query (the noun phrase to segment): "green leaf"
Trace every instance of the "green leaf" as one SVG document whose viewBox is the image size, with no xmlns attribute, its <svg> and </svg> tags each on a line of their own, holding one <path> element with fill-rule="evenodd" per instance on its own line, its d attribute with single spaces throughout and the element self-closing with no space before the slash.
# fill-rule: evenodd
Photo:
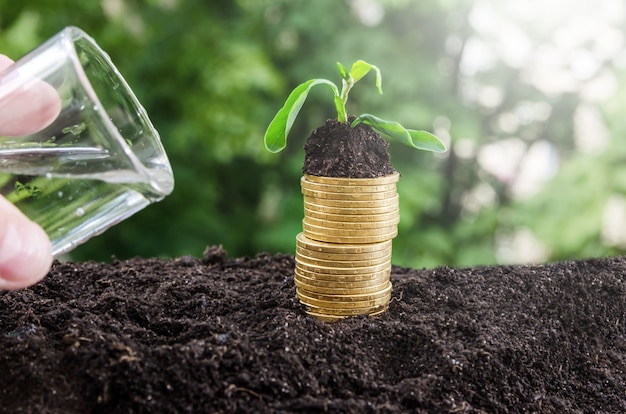
<svg viewBox="0 0 626 414">
<path fill-rule="evenodd" d="M 350 80 L 350 75 L 346 68 L 339 62 L 337 62 L 337 65 L 340 75 L 345 82 L 346 80 L 346 82 Z"/>
<path fill-rule="evenodd" d="M 411 139 L 409 132 L 400 124 L 397 122 L 384 120 L 373 115 L 369 114 L 362 114 L 353 121 L 351 125 L 353 127 L 360 123 L 362 123 L 369 126 L 381 135 L 393 141 L 395 141 L 410 145 Z"/>
<path fill-rule="evenodd" d="M 335 97 L 339 95 L 338 87 L 332 82 L 325 79 L 312 79 L 297 86 L 288 97 L 284 105 L 278 112 L 268 127 L 264 136 L 264 141 L 266 149 L 271 152 L 275 153 L 280 151 L 286 147 L 286 139 L 297 116 L 308 95 L 311 88 L 319 84 L 324 84 L 330 87 L 333 91 Z M 335 102 L 337 106 L 337 98 Z M 345 107 L 343 111 L 345 114 Z"/>
<path fill-rule="evenodd" d="M 421 130 L 417 130 L 407 129 L 407 130 L 411 136 L 411 146 L 422 150 L 436 152 L 443 152 L 447 151 L 446 145 L 436 136 L 426 131 Z"/>
<path fill-rule="evenodd" d="M 355 83 L 365 76 L 368 73 L 372 70 L 374 70 L 376 74 L 376 86 L 380 94 L 382 94 L 382 75 L 380 69 L 376 66 L 368 63 L 362 60 L 357 60 L 352 66 L 350 71 L 350 75 L 353 79 L 354 84 Z"/>
<path fill-rule="evenodd" d="M 359 122 L 369 126 L 382 136 L 392 141 L 399 142 L 417 149 L 435 152 L 442 152 L 446 151 L 446 146 L 436 136 L 425 131 L 419 131 L 406 129 L 399 123 L 392 121 L 387 121 L 370 114 L 362 114 L 352 122 L 351 127 L 355 127 Z"/>
</svg>

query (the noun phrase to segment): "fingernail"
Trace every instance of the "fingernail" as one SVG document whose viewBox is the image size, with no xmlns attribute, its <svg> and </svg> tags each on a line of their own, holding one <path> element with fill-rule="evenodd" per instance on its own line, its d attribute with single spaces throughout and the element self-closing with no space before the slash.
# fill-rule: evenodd
<svg viewBox="0 0 626 414">
<path fill-rule="evenodd" d="M 16 289 L 32 285 L 44 277 L 47 273 L 52 262 L 50 241 L 44 231 L 37 225 L 31 221 L 17 219 L 8 221 L 4 230 L 4 236 L 0 243 L 0 289 Z"/>
</svg>

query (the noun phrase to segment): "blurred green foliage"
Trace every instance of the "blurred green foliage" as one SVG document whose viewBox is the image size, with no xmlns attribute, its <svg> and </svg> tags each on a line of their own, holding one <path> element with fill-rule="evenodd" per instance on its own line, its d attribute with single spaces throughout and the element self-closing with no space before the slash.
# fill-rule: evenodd
<svg viewBox="0 0 626 414">
<path fill-rule="evenodd" d="M 369 112 L 397 121 L 410 128 L 430 130 L 449 140 L 450 152 L 439 157 L 393 144 L 390 149 L 395 168 L 400 171 L 401 218 L 400 234 L 394 241 L 394 263 L 418 268 L 442 265 L 468 266 L 506 261 L 553 260 L 623 253 L 624 246 L 603 236 L 605 203 L 626 193 L 626 174 L 622 166 L 626 146 L 592 155 L 578 153 L 573 142 L 575 113 L 583 100 L 578 90 L 548 94 L 529 81 L 523 66 L 508 64 L 497 56 L 490 66 L 462 72 L 470 47 L 489 39 L 470 22 L 478 2 L 459 0 L 416 1 L 404 0 L 317 1 L 299 0 L 101 0 L 31 0 L 27 2 L 0 0 L 0 51 L 16 59 L 65 26 L 76 25 L 88 32 L 107 51 L 142 102 L 160 133 L 173 167 L 177 186 L 172 195 L 74 250 L 71 260 L 107 260 L 111 257 L 200 255 L 207 245 L 221 244 L 233 256 L 254 255 L 259 252 L 294 252 L 295 236 L 301 230 L 302 200 L 299 190 L 304 141 L 311 131 L 335 115 L 325 96 L 312 92 L 291 133 L 291 145 L 280 154 L 268 154 L 261 139 L 270 120 L 294 86 L 311 77 L 337 80 L 335 63 L 363 59 L 381 67 L 385 95 L 379 96 L 373 87 L 353 91 L 347 108 L 350 114 Z M 522 143 L 527 152 L 538 142 L 548 142 L 557 155 L 561 169 L 528 197 L 515 197 L 513 183 L 479 164 L 482 148 L 512 138 Z M 596 104 L 611 131 L 624 138 L 626 131 L 620 100 L 616 98 Z M 537 256 L 527 256 L 515 245 L 518 234 L 531 234 L 542 249 Z M 539 103 L 549 108 L 546 116 L 527 116 Z M 496 104 L 488 103 L 489 91 L 496 91 Z M 498 1 L 479 2 L 498 9 Z M 504 122 L 514 116 L 513 127 Z M 618 97 L 626 93 L 619 85 Z"/>
</svg>

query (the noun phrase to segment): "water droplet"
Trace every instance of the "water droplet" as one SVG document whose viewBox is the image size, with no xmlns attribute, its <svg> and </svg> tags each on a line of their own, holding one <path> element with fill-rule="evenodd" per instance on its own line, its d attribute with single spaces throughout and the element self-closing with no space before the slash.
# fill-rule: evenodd
<svg viewBox="0 0 626 414">
<path fill-rule="evenodd" d="M 64 197 L 63 196 L 63 192 L 62 191 L 58 191 L 57 193 L 57 197 L 60 198 Z"/>
<path fill-rule="evenodd" d="M 85 213 L 84 209 L 80 208 L 77 208 L 75 212 L 75 215 L 79 217 L 83 216 Z"/>
<path fill-rule="evenodd" d="M 48 172 L 48 173 L 45 174 L 45 178 L 47 179 L 51 179 L 52 178 L 52 174 Z"/>
</svg>

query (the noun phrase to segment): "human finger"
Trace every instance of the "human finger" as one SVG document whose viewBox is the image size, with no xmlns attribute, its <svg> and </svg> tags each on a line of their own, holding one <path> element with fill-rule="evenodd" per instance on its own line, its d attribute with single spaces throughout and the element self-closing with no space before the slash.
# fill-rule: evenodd
<svg viewBox="0 0 626 414">
<path fill-rule="evenodd" d="M 48 272 L 52 263 L 51 245 L 48 237 L 41 227 L 27 218 L 12 204 L 0 195 L 0 290 L 12 290 L 26 287 L 34 284 L 43 278 Z"/>
<path fill-rule="evenodd" d="M 0 76 L 0 135 L 13 136 L 29 135 L 41 130 L 54 121 L 60 113 L 61 107 L 61 100 L 55 88 L 46 82 L 35 79 L 24 80 L 20 78 L 19 71 Z M 0 55 L 0 71 L 9 68 L 14 62 L 4 55 Z"/>
</svg>

